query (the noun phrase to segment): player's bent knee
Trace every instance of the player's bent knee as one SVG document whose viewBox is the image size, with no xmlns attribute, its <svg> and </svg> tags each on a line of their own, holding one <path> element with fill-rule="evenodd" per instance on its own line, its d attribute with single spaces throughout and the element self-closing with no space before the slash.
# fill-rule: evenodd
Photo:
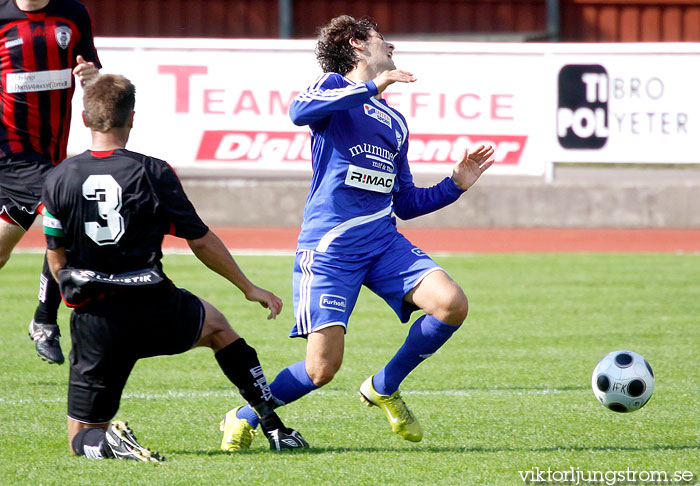
<svg viewBox="0 0 700 486">
<path fill-rule="evenodd" d="M 334 377 L 340 367 L 340 363 L 330 363 L 326 362 L 321 364 L 307 366 L 307 372 L 314 385 L 320 387 L 330 382 Z"/>
<path fill-rule="evenodd" d="M 200 337 L 195 346 L 208 347 L 216 352 L 234 341 L 240 337 L 231 327 L 224 315 L 215 307 L 206 301 L 200 298 L 204 309 L 205 314 Z"/>
<path fill-rule="evenodd" d="M 203 328 L 203 330 L 199 340 L 196 346 L 210 347 L 215 353 L 237 340 L 241 337 L 227 324 L 226 327 L 218 328 L 208 328 L 210 329 Z"/>
<path fill-rule="evenodd" d="M 461 296 L 455 303 L 455 308 L 454 312 L 456 318 L 463 322 L 466 318 L 468 314 L 468 300 L 465 294 L 461 291 Z"/>
<path fill-rule="evenodd" d="M 196 346 L 209 347 L 215 352 L 227 346 L 240 337 L 231 327 L 223 315 L 217 312 L 216 314 L 212 314 L 208 313 L 202 328 L 201 334 Z"/>
<path fill-rule="evenodd" d="M 445 316 L 444 322 L 453 325 L 461 325 L 468 315 L 468 299 L 462 290 L 459 286 L 455 286 L 452 291 L 447 295 L 444 304 L 443 313 Z"/>
<path fill-rule="evenodd" d="M 12 247 L 8 245 L 4 245 L 0 243 L 0 268 L 1 268 L 9 261 L 12 251 L 13 247 Z"/>
<path fill-rule="evenodd" d="M 321 387 L 329 383 L 335 377 L 335 373 L 319 371 L 319 372 L 310 373 L 310 377 L 315 386 Z"/>
</svg>

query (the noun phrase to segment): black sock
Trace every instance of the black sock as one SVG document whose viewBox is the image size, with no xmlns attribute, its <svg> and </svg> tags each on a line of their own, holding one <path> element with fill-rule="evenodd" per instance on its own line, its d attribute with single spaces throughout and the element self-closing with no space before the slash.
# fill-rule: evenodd
<svg viewBox="0 0 700 486">
<path fill-rule="evenodd" d="M 78 456 L 85 456 L 92 459 L 114 458 L 113 453 L 105 441 L 106 430 L 96 427 L 80 429 L 73 439 L 72 443 L 73 449 Z"/>
<path fill-rule="evenodd" d="M 43 267 L 40 277 L 39 296 L 39 303 L 36 309 L 33 321 L 44 324 L 53 324 L 57 323 L 57 315 L 59 306 L 61 302 L 61 296 L 58 284 L 53 277 L 49 269 L 48 263 L 45 255 Z"/>
<path fill-rule="evenodd" d="M 265 431 L 285 427 L 273 409 L 278 405 L 272 394 L 254 348 L 248 345 L 242 337 L 217 352 L 215 356 L 222 370 L 227 377 L 238 389 L 241 395 L 249 404 L 260 418 L 261 427 Z"/>
</svg>

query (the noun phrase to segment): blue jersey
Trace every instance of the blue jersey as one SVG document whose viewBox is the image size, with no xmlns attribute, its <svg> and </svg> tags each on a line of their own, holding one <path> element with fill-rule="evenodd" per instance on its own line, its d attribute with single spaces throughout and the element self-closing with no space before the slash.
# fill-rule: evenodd
<svg viewBox="0 0 700 486">
<path fill-rule="evenodd" d="M 308 125 L 311 133 L 313 178 L 306 202 L 303 221 L 297 248 L 332 253 L 355 254 L 372 252 L 385 247 L 397 234 L 395 215 L 402 219 L 408 219 L 437 210 L 457 200 L 463 191 L 448 177 L 438 184 L 429 188 L 419 188 L 414 185 L 407 158 L 409 133 L 404 117 L 383 100 L 374 98 L 379 91 L 372 81 L 358 84 L 337 73 L 325 73 L 315 83 L 295 98 L 290 108 L 290 117 L 296 125 Z"/>
</svg>

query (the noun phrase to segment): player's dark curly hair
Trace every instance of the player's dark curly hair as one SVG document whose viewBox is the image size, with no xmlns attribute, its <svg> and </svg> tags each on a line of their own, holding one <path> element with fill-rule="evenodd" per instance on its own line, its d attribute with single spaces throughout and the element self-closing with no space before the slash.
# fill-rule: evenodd
<svg viewBox="0 0 700 486">
<path fill-rule="evenodd" d="M 88 127 L 96 131 L 105 132 L 112 128 L 124 127 L 135 105 L 135 87 L 128 79 L 121 75 L 109 74 L 104 74 L 85 86 L 83 95 L 85 119 Z"/>
<path fill-rule="evenodd" d="M 344 75 L 357 66 L 358 58 L 354 48 L 349 43 L 351 38 L 363 41 L 368 40 L 371 30 L 377 31 L 376 23 L 371 18 L 365 17 L 358 20 L 348 15 L 342 15 L 332 19 L 329 23 L 319 30 L 318 41 L 315 51 L 319 64 L 324 72 L 332 72 Z"/>
</svg>

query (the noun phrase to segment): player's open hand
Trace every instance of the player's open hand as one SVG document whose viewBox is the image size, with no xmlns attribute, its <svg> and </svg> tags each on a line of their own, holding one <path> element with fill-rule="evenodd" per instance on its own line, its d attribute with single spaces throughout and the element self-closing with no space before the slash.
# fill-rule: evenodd
<svg viewBox="0 0 700 486">
<path fill-rule="evenodd" d="M 283 303 L 281 299 L 271 292 L 253 285 L 253 287 L 245 296 L 249 301 L 258 302 L 263 307 L 270 310 L 270 313 L 267 318 L 268 320 L 275 319 L 282 309 Z"/>
<path fill-rule="evenodd" d="M 493 163 L 494 149 L 489 145 L 482 145 L 472 151 L 466 150 L 464 156 L 454 167 L 452 178 L 455 184 L 462 190 L 466 190 L 474 184 L 479 178 Z"/>
<path fill-rule="evenodd" d="M 82 86 L 91 81 L 95 79 L 99 75 L 99 71 L 93 62 L 88 62 L 80 55 L 76 57 L 77 65 L 73 71 L 73 75 L 77 76 Z"/>
<path fill-rule="evenodd" d="M 373 81 L 378 89 L 378 94 L 380 94 L 390 85 L 396 82 L 408 83 L 417 81 L 416 80 L 412 73 L 398 69 L 393 70 L 382 71 Z"/>
</svg>

